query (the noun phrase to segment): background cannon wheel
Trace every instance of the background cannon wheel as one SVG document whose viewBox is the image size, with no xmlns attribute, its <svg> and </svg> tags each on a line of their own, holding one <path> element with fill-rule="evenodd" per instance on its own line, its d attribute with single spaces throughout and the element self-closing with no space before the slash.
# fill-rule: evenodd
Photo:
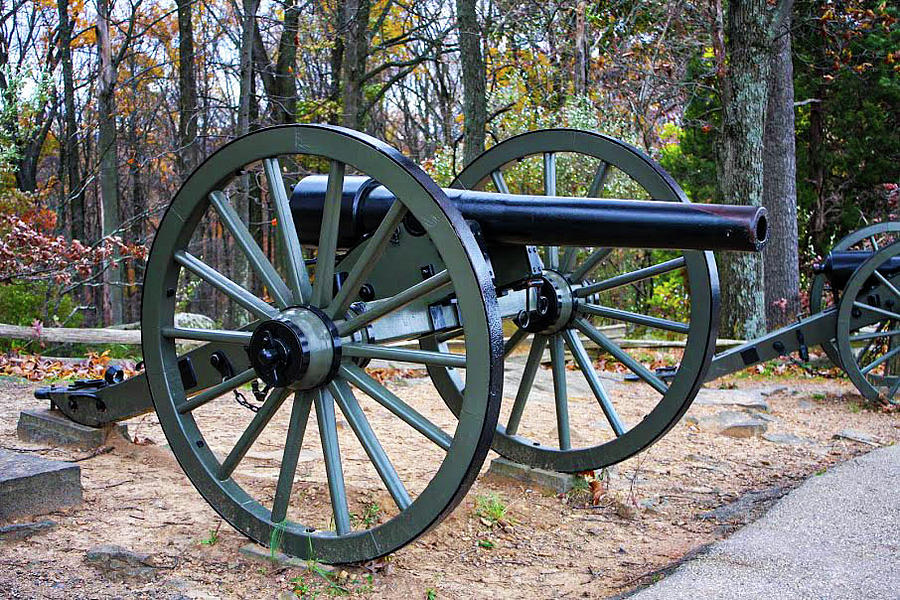
<svg viewBox="0 0 900 600">
<path fill-rule="evenodd" d="M 884 222 L 865 227 L 850 233 L 835 244 L 831 251 L 836 252 L 852 250 L 862 250 L 875 251 L 900 239 L 900 222 Z M 834 293 L 825 274 L 819 272 L 813 278 L 809 293 L 810 313 L 814 314 L 836 306 L 839 300 L 838 295 Z M 822 344 L 823 350 L 834 365 L 843 368 L 836 342 L 828 341 Z"/>
<path fill-rule="evenodd" d="M 507 358 L 506 374 L 508 391 L 493 448 L 506 458 L 532 466 L 564 472 L 587 471 L 619 462 L 647 448 L 673 427 L 688 408 L 703 381 L 702 376 L 713 355 L 718 315 L 718 281 L 713 255 L 709 252 L 648 251 L 606 248 L 549 247 L 540 249 L 548 284 L 562 288 L 592 285 L 589 295 L 575 290 L 571 303 L 571 319 L 549 333 L 530 333 L 506 320 L 505 358 L 527 344 L 531 347 L 523 367 L 513 367 Z M 688 201 L 679 186 L 653 161 L 631 145 L 601 134 L 579 130 L 551 129 L 516 136 L 489 149 L 459 174 L 451 187 L 504 192 L 571 196 L 635 198 L 682 202 Z M 651 350 L 627 348 L 605 334 L 600 324 L 626 323 L 629 333 L 644 332 L 662 342 L 681 342 L 684 350 L 679 360 L 666 375 L 655 370 L 657 355 Z M 466 384 L 452 369 L 429 367 L 429 371 L 447 404 L 457 411 Z M 536 379 L 541 380 L 544 351 L 549 350 L 554 406 L 531 406 L 529 402 Z M 589 391 L 575 399 L 567 373 L 567 349 Z M 655 290 L 670 294 L 671 314 L 654 314 L 649 300 Z M 530 427 L 529 417 L 556 410 L 555 432 Z M 595 365 L 595 357 L 635 377 L 634 383 L 623 383 L 621 374 L 602 371 Z M 443 348 L 433 339 L 425 347 Z"/>
<path fill-rule="evenodd" d="M 840 361 L 846 373 L 861 394 L 872 402 L 884 404 L 897 404 L 900 387 L 900 300 L 900 275 L 886 276 L 879 272 L 881 266 L 900 254 L 900 242 L 895 242 L 877 250 L 872 256 L 858 267 L 849 280 L 841 296 L 838 312 L 836 343 Z M 857 319 L 867 318 L 868 324 L 862 328 L 858 326 Z M 878 318 L 873 324 L 871 317 Z"/>
<path fill-rule="evenodd" d="M 224 519 L 250 538 L 290 554 L 335 563 L 362 561 L 393 552 L 435 525 L 460 501 L 481 467 L 496 425 L 500 389 L 502 338 L 496 304 L 486 265 L 469 228 L 435 183 L 394 149 L 368 136 L 332 126 L 300 125 L 263 129 L 229 143 L 207 159 L 186 181 L 162 218 L 149 258 L 142 305 L 142 339 L 148 382 L 162 428 L 181 467 L 204 498 Z M 365 326 L 427 296 L 453 296 L 472 341 L 465 354 L 427 353 L 365 343 Z M 446 426 L 419 412 L 360 367 L 360 361 L 386 353 L 396 362 L 453 364 L 466 370 L 469 381 L 458 422 L 447 410 Z M 406 214 L 429 226 L 427 236 L 443 263 L 441 271 L 396 295 L 372 298 L 380 302 L 378 311 L 346 310 L 361 283 L 400 236 L 400 225 Z M 398 200 L 362 250 L 365 258 L 345 275 L 340 292 L 333 289 L 340 191 L 345 174 L 367 174 L 394 192 Z M 329 173 L 329 196 L 316 249 L 300 248 L 283 179 L 323 170 Z M 210 308 L 217 330 L 176 328 L 173 322 L 176 302 Z M 274 208 L 275 228 L 252 233 L 259 223 L 239 216 L 241 196 Z M 208 361 L 178 362 L 176 340 L 206 341 L 213 351 Z M 270 386 L 256 395 L 259 404 L 243 399 L 255 412 L 245 411 L 231 401 L 232 394 L 259 378 Z M 219 369 L 222 383 L 202 391 L 191 387 L 193 370 Z M 414 452 L 418 463 L 406 470 L 394 468 L 391 453 Z M 318 427 L 306 427 L 313 408 Z M 310 473 L 297 478 L 299 461 Z M 288 415 L 278 410 L 283 404 L 293 405 Z M 217 257 L 221 272 L 209 265 Z M 247 418 L 235 429 L 235 418 Z M 223 435 L 229 427 L 239 435 Z"/>
</svg>

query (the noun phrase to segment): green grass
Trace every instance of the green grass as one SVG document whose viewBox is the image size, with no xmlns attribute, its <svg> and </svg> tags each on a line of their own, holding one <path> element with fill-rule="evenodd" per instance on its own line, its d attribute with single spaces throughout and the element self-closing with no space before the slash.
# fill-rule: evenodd
<svg viewBox="0 0 900 600">
<path fill-rule="evenodd" d="M 486 521 L 491 526 L 500 523 L 507 523 L 511 520 L 508 517 L 508 507 L 498 493 L 492 492 L 490 493 L 477 495 L 475 501 L 475 514 Z"/>
<path fill-rule="evenodd" d="M 351 513 L 351 519 L 356 526 L 362 525 L 367 529 L 378 523 L 382 510 L 380 506 L 377 502 L 372 502 L 366 505 L 365 505 L 361 514 L 355 513 Z"/>
<path fill-rule="evenodd" d="M 218 543 L 219 539 L 219 531 L 222 524 L 221 520 L 217 525 L 215 529 L 209 531 L 209 536 L 199 541 L 200 545 L 213 546 Z"/>
</svg>

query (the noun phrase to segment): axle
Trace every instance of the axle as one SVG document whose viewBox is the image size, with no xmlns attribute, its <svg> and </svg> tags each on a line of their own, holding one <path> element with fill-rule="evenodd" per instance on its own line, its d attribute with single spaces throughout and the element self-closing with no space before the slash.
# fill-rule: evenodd
<svg viewBox="0 0 900 600">
<path fill-rule="evenodd" d="M 631 248 L 654 248 L 712 250 L 760 251 L 767 241 L 767 218 L 765 208 L 671 202 L 503 194 L 445 188 L 445 193 L 466 219 L 477 222 L 486 242 L 520 245 L 573 246 L 601 246 Z M 350 248 L 376 229 L 395 198 L 390 191 L 370 178 L 348 176 L 344 180 L 339 238 L 339 245 Z M 324 207 L 327 176 L 315 175 L 302 179 L 293 190 L 291 208 L 302 244 L 316 244 Z M 419 223 L 408 216 L 405 222 L 406 229 L 414 235 L 426 232 Z"/>
</svg>

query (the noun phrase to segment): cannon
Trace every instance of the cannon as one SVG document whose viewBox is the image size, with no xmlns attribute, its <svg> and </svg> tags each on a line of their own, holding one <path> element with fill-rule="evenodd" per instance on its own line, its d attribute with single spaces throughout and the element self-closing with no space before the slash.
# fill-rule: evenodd
<svg viewBox="0 0 900 600">
<path fill-rule="evenodd" d="M 265 128 L 231 142 L 206 159 L 183 184 L 160 221 L 148 261 L 143 289 L 141 325 L 145 372 L 127 380 L 110 371 L 107 379 L 41 389 L 35 393 L 79 423 L 96 426 L 154 410 L 177 461 L 202 496 L 225 520 L 248 537 L 293 555 L 335 563 L 363 561 L 395 551 L 436 525 L 461 501 L 491 448 L 516 461 L 572 473 L 622 461 L 654 443 L 679 420 L 706 378 L 714 354 L 718 313 L 718 283 L 712 251 L 759 251 L 768 235 L 765 209 L 694 204 L 656 163 L 625 142 L 591 132 L 557 129 L 516 136 L 484 153 L 444 189 L 398 151 L 364 134 L 324 124 Z M 663 374 L 609 334 L 602 321 L 619 321 L 679 339 L 680 361 Z M 536 439 L 527 400 L 547 349 L 554 390 L 552 438 Z M 655 395 L 628 407 L 628 388 L 598 372 L 584 342 L 613 357 Z M 582 422 L 581 412 L 570 418 L 565 353 L 570 353 L 592 397 L 572 402 L 602 418 L 588 435 L 570 428 Z M 375 365 L 419 366 L 427 376 L 405 394 L 376 377 Z M 674 291 L 673 315 L 656 315 L 627 303 L 652 291 L 651 283 Z M 218 326 L 206 330 L 178 325 L 174 315 L 180 305 L 205 307 Z M 530 343 L 521 377 L 504 360 Z M 270 470 L 265 473 L 249 465 L 252 449 L 263 448 Z M 518 382 L 500 421 L 504 376 Z M 415 465 L 397 469 L 391 455 L 416 456 Z M 275 218 L 263 228 L 262 205 L 272 207 Z M 447 409 L 416 401 L 437 394 Z M 303 447 L 318 449 L 314 461 Z M 307 427 L 314 410 L 316 427 Z"/>
</svg>

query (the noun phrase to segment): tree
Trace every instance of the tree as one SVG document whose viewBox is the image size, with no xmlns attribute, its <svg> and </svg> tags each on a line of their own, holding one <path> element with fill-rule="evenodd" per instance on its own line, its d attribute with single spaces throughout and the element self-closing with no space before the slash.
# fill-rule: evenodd
<svg viewBox="0 0 900 600">
<path fill-rule="evenodd" d="M 344 0 L 344 11 L 343 24 L 345 28 L 342 82 L 342 94 L 343 114 L 340 124 L 353 129 L 360 129 L 362 125 L 363 87 L 366 71 L 366 65 L 369 52 L 369 34 L 370 0 Z"/>
<path fill-rule="evenodd" d="M 464 163 L 468 164 L 480 155 L 484 149 L 487 118 L 486 83 L 486 71 L 485 62 L 481 52 L 482 36 L 477 16 L 477 0 L 457 0 L 456 4 L 459 35 L 460 57 L 464 97 L 463 105 L 464 125 Z"/>
<path fill-rule="evenodd" d="M 197 144 L 198 96 L 196 75 L 192 13 L 193 0 L 177 0 L 177 10 L 179 41 L 178 64 L 178 84 L 179 118 L 178 125 L 179 147 L 175 154 L 180 176 L 184 178 L 197 166 L 199 155 Z"/>
<path fill-rule="evenodd" d="M 791 14 L 794 0 L 783 0 L 778 7 L 779 13 L 776 20 L 770 62 L 770 73 L 763 153 L 763 205 L 768 209 L 769 243 L 763 254 L 764 264 L 764 283 L 767 327 L 772 329 L 785 324 L 800 312 L 800 285 L 797 210 L 793 72 L 791 49 Z"/>
<path fill-rule="evenodd" d="M 119 195 L 118 151 L 115 90 L 118 76 L 117 69 L 124 52 L 114 56 L 110 36 L 110 0 L 97 0 L 97 44 L 99 64 L 98 91 L 98 103 L 100 170 L 100 184 L 102 219 L 102 234 L 104 238 L 117 234 L 120 226 L 119 211 Z M 104 314 L 108 314 L 109 323 L 120 323 L 122 318 L 122 292 L 118 267 L 115 256 L 105 270 Z"/>
<path fill-rule="evenodd" d="M 768 90 L 771 16 L 765 0 L 731 0 L 728 5 L 727 20 L 723 23 L 720 0 L 716 0 L 714 39 L 719 87 L 722 104 L 722 123 L 717 142 L 717 190 L 719 198 L 724 203 L 760 206 L 763 198 L 763 143 Z M 730 337 L 758 337 L 765 332 L 765 309 L 762 257 L 752 253 L 728 253 L 721 255 L 720 265 L 723 333 Z"/>
<path fill-rule="evenodd" d="M 85 240 L 84 208 L 85 192 L 82 184 L 79 145 L 79 133 L 76 118 L 75 91 L 71 45 L 72 27 L 68 12 L 69 8 L 69 0 L 57 0 L 59 20 L 59 53 L 62 70 L 64 121 L 64 138 L 61 159 L 64 164 L 63 170 L 67 178 L 68 201 L 71 218 L 71 237 L 75 240 Z"/>
</svg>

